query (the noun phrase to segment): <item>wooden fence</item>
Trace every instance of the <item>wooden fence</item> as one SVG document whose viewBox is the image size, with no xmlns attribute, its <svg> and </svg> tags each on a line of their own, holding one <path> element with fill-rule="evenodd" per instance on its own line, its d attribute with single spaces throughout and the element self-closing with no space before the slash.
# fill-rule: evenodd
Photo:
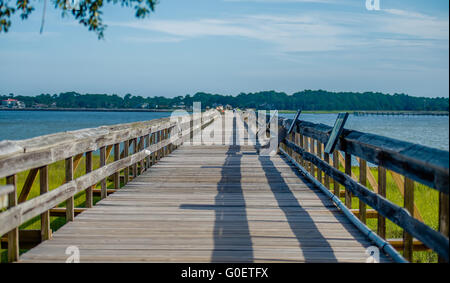
<svg viewBox="0 0 450 283">
<path fill-rule="evenodd" d="M 6 178 L 6 186 L 0 186 L 0 210 L 4 210 L 0 215 L 0 235 L 7 234 L 4 240 L 7 244 L 9 263 L 19 259 L 19 245 L 25 244 L 20 248 L 25 248 L 30 238 L 44 241 L 51 238 L 50 216 L 65 216 L 67 221 L 73 221 L 75 215 L 93 206 L 94 194 L 98 193 L 102 200 L 109 193 L 113 192 L 147 169 L 175 149 L 184 142 L 189 140 L 203 128 L 212 122 L 219 114 L 214 111 L 208 111 L 200 115 L 187 115 L 141 122 L 94 128 L 55 134 L 19 141 L 6 141 L 0 142 L 0 178 Z M 65 179 L 63 184 L 53 190 L 49 190 L 49 165 L 65 159 Z M 18 226 L 40 215 L 41 230 L 20 230 Z M 29 172 L 18 197 L 17 195 L 16 177 L 19 172 Z M 74 195 L 84 191 L 86 198 L 85 208 L 74 207 Z M 86 174 L 74 179 L 74 172 L 79 165 L 84 155 Z M 29 194 L 38 174 L 40 195 L 30 199 Z M 93 170 L 93 154 L 96 150 L 100 153 L 100 163 L 98 169 Z M 107 179 L 111 179 L 115 189 L 107 189 Z M 99 182 L 101 188 L 98 192 L 95 188 Z M 56 207 L 64 202 L 66 207 Z M 114 161 L 107 163 L 111 155 Z"/>
<path fill-rule="evenodd" d="M 328 142 L 332 128 L 326 125 L 297 120 L 290 135 L 287 132 L 292 123 L 292 119 L 283 119 L 279 118 L 279 138 L 281 151 L 293 158 L 301 167 L 335 195 L 344 198 L 345 206 L 349 209 L 365 224 L 368 218 L 377 218 L 377 233 L 381 238 L 386 238 L 386 218 L 403 229 L 403 239 L 390 239 L 388 242 L 395 247 L 403 250 L 403 255 L 407 260 L 412 261 L 414 251 L 430 249 L 436 252 L 439 256 L 439 261 L 449 261 L 449 200 L 448 196 L 449 180 L 449 152 L 388 138 L 382 136 L 344 129 L 334 151 L 330 154 L 324 153 L 324 145 Z M 439 195 L 439 227 L 437 231 L 424 223 L 421 215 L 414 202 L 414 182 L 418 182 L 438 191 Z M 404 202 L 403 208 L 386 199 L 387 173 L 391 175 L 403 198 Z M 352 171 L 352 156 L 358 161 L 359 179 Z M 376 179 L 367 163 L 377 167 L 378 175 Z M 352 202 L 355 198 L 359 198 L 359 209 L 352 209 Z M 369 183 L 373 190 L 368 189 Z"/>
</svg>

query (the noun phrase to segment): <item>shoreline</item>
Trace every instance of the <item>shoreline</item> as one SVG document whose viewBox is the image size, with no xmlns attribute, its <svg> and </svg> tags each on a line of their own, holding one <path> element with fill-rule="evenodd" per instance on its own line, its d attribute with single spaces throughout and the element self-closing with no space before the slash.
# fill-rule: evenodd
<svg viewBox="0 0 450 283">
<path fill-rule="evenodd" d="M 54 111 L 77 112 L 171 112 L 177 110 L 183 110 L 189 112 L 189 111 L 182 109 L 120 109 L 98 108 L 0 108 L 0 111 Z"/>
<path fill-rule="evenodd" d="M 355 110 L 306 110 L 301 112 L 304 114 L 337 114 L 343 112 L 347 112 L 350 114 L 361 116 L 366 115 L 428 115 L 449 116 L 449 112 L 443 111 L 417 111 L 387 110 L 374 111 L 372 110 L 367 111 Z M 191 112 L 185 109 L 142 109 L 126 108 L 122 109 L 118 108 L 114 109 L 106 108 L 0 108 L 0 111 L 39 111 L 82 112 L 170 112 L 180 110 Z M 279 110 L 278 112 L 281 114 L 294 114 L 298 111 L 294 110 Z"/>
</svg>

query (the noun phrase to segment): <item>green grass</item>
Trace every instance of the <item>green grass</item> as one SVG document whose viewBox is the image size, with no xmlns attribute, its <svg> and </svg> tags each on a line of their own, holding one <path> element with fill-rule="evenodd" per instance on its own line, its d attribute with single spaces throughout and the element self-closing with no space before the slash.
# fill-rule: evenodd
<svg viewBox="0 0 450 283">
<path fill-rule="evenodd" d="M 58 187 L 64 183 L 65 175 L 65 162 L 63 160 L 49 165 L 49 190 L 52 190 Z M 21 230 L 32 229 L 40 229 L 40 216 L 38 216 L 24 223 L 20 227 Z M 65 217 L 51 217 L 51 230 L 56 231 L 66 223 Z M 19 196 L 29 171 L 25 171 L 17 174 L 17 185 L 18 191 L 17 195 Z M 29 199 L 39 196 L 39 173 L 34 182 L 28 198 Z M 74 197 L 75 203 L 75 207 L 85 207 L 85 191 L 79 193 Z M 77 169 L 74 173 L 74 178 L 77 178 L 85 174 L 85 157 L 83 156 Z M 100 163 L 100 159 L 98 155 L 93 155 L 93 168 L 94 170 L 98 168 Z M 3 249 L 0 249 L 1 262 L 7 261 L 7 250 Z M 6 178 L 0 178 L 0 185 L 4 185 L 6 182 Z M 107 181 L 107 188 L 113 188 L 113 184 L 111 181 Z M 94 204 L 100 200 L 100 197 L 94 196 Z M 65 202 L 64 202 L 57 206 L 60 207 L 65 207 Z M 110 156 L 108 163 L 113 162 L 113 157 Z M 21 254 L 27 250 L 20 250 Z M 99 183 L 96 188 L 100 188 Z"/>
<path fill-rule="evenodd" d="M 423 219 L 425 224 L 438 231 L 439 193 L 435 190 L 419 183 L 415 182 L 414 195 L 414 201 Z M 403 197 L 400 192 L 390 173 L 388 171 L 386 183 L 387 187 L 386 192 L 386 198 L 390 201 L 402 207 L 404 206 Z M 428 263 L 433 262 L 437 262 L 438 258 L 436 252 L 426 251 L 418 251 L 414 253 L 413 262 L 424 262 Z M 386 238 L 403 238 L 403 229 L 386 219 Z M 367 226 L 372 230 L 376 232 L 377 230 L 377 221 L 376 217 L 371 219 L 367 219 Z M 355 197 L 352 201 L 352 208 L 356 209 L 359 208 L 359 200 Z M 352 167 L 352 171 L 359 179 L 359 167 L 356 166 Z M 377 181 L 378 176 L 378 172 L 377 168 L 370 168 L 372 173 Z M 371 190 L 372 188 L 368 183 L 368 186 Z M 342 197 L 341 201 L 345 201 Z M 340 168 L 343 172 L 343 167 Z M 342 191 L 343 186 L 340 186 Z M 367 209 L 371 209 L 369 206 Z"/>
</svg>

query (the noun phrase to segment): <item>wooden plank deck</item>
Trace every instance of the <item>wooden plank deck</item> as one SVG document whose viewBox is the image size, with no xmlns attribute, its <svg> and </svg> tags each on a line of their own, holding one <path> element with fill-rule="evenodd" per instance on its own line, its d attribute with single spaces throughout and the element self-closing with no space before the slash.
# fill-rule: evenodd
<svg viewBox="0 0 450 283">
<path fill-rule="evenodd" d="M 366 262 L 366 248 L 372 245 L 326 197 L 280 156 L 264 157 L 257 155 L 257 146 L 245 145 L 190 146 L 184 145 L 118 191 L 76 217 L 74 222 L 69 223 L 54 233 L 52 239 L 44 242 L 21 256 L 20 262 L 64 262 L 69 257 L 65 253 L 67 246 L 76 246 L 80 249 L 80 262 Z M 245 139 L 246 128 L 234 118 L 232 130 L 225 131 L 225 140 Z M 381 262 L 390 260 L 381 255 Z"/>
</svg>

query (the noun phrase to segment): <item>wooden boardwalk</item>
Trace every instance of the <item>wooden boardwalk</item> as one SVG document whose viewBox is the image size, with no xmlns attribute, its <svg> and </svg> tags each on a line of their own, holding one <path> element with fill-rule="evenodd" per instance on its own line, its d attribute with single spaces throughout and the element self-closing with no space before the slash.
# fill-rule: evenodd
<svg viewBox="0 0 450 283">
<path fill-rule="evenodd" d="M 372 245 L 329 200 L 281 156 L 266 157 L 258 155 L 258 147 L 253 145 L 231 145 L 197 146 L 183 145 L 124 187 L 81 214 L 53 234 L 53 238 L 42 243 L 21 256 L 19 262 L 64 262 L 69 257 L 65 253 L 67 246 L 79 247 L 81 262 L 365 262 L 367 258 L 366 249 Z M 224 139 L 228 141 L 245 139 L 246 128 L 234 118 L 232 130 L 226 132 Z M 390 260 L 381 254 L 381 262 Z"/>
</svg>

